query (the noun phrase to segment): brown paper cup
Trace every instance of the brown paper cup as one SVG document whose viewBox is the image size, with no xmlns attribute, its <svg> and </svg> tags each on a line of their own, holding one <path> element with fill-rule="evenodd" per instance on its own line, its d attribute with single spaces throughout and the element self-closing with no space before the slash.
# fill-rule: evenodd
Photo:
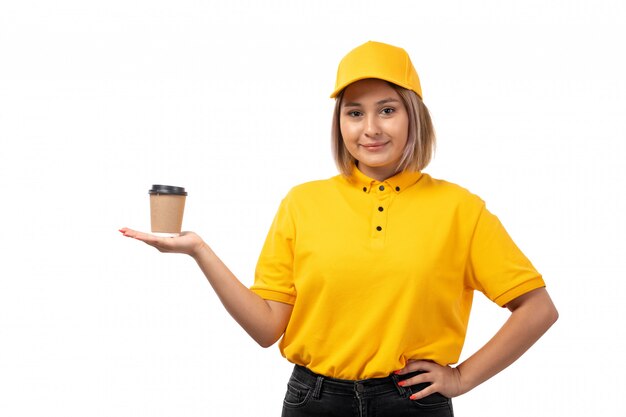
<svg viewBox="0 0 626 417">
<path fill-rule="evenodd" d="M 183 188 L 179 187 L 159 185 L 154 185 L 149 192 L 150 196 L 151 228 L 152 233 L 174 236 L 181 233 L 184 210 L 187 194 Z"/>
</svg>

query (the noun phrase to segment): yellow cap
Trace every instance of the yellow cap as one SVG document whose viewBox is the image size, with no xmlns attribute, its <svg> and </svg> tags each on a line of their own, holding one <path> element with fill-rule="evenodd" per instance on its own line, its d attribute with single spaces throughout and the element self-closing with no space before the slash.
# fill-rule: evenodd
<svg viewBox="0 0 626 417">
<path fill-rule="evenodd" d="M 379 42 L 369 41 L 348 53 L 341 61 L 338 68 L 335 88 L 330 97 L 334 98 L 346 87 L 353 82 L 369 78 L 375 78 L 384 80 L 416 92 L 422 98 L 421 86 L 418 75 L 406 51 L 401 48 Z"/>
</svg>

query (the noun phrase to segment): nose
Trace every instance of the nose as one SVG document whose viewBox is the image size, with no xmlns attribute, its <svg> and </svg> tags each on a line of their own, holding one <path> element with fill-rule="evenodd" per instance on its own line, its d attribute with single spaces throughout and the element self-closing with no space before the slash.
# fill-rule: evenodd
<svg viewBox="0 0 626 417">
<path fill-rule="evenodd" d="M 365 130 L 365 134 L 370 137 L 374 137 L 381 134 L 381 133 L 378 116 L 374 114 L 368 114 L 366 117 L 365 124 L 366 122 Z"/>
</svg>

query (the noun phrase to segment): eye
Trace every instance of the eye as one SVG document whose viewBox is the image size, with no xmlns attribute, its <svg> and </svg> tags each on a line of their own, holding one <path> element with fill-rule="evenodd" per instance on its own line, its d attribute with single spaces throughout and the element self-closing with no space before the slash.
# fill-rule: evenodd
<svg viewBox="0 0 626 417">
<path fill-rule="evenodd" d="M 386 107 L 382 109 L 381 112 L 382 113 L 386 115 L 389 115 L 395 112 L 395 109 L 390 107 Z"/>
<path fill-rule="evenodd" d="M 363 114 L 359 111 L 355 110 L 347 112 L 349 113 L 346 114 L 351 117 L 358 117 L 362 115 Z"/>
</svg>

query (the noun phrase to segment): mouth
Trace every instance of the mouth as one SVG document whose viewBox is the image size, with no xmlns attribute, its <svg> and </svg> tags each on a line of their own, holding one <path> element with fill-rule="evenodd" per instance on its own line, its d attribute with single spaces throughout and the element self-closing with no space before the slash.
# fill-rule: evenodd
<svg viewBox="0 0 626 417">
<path fill-rule="evenodd" d="M 360 146 L 369 151 L 376 151 L 381 149 L 385 147 L 389 142 L 381 142 L 381 143 L 361 144 Z"/>
</svg>

